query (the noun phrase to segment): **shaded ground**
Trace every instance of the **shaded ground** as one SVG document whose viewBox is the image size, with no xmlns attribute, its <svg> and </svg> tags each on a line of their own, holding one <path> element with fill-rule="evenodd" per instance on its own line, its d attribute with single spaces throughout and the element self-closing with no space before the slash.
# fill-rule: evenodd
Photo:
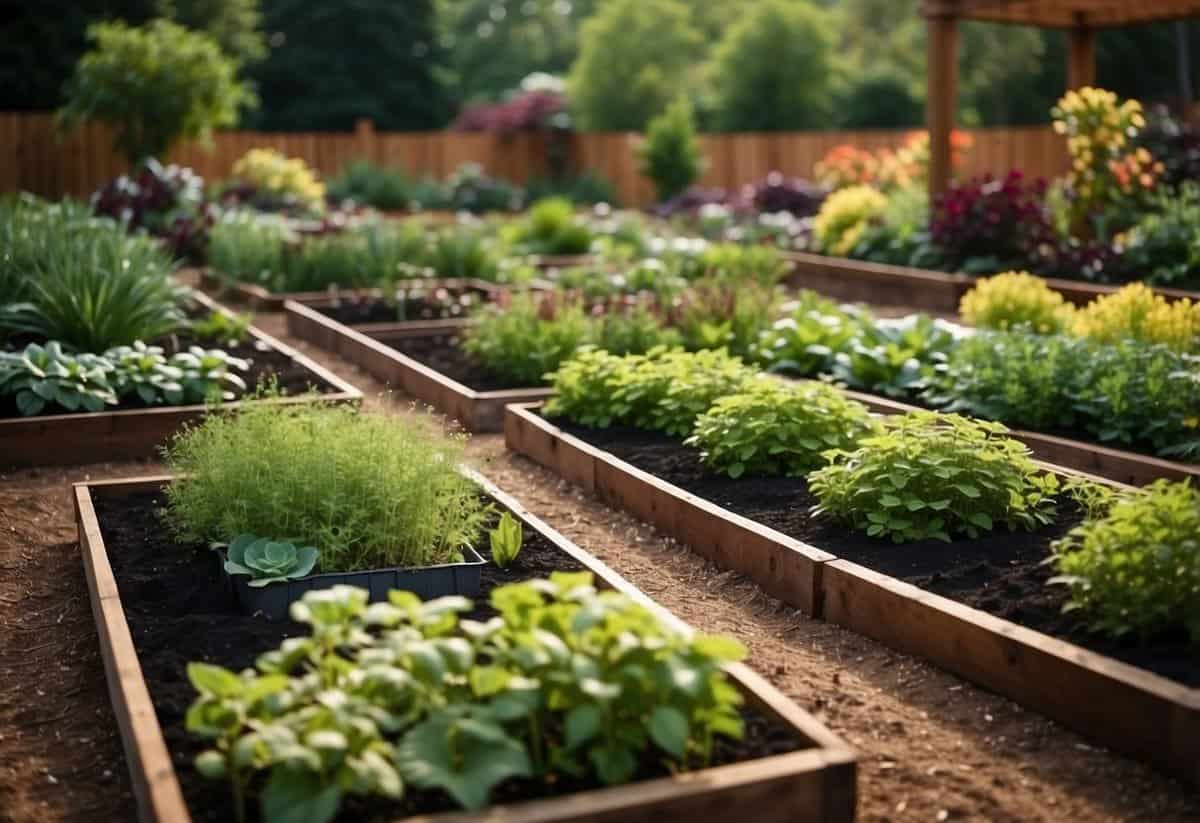
<svg viewBox="0 0 1200 823">
<path fill-rule="evenodd" d="M 859 817 L 867 821 L 1180 821 L 1200 819 L 1200 796 L 1144 766 L 1097 749 L 1033 713 L 843 629 L 806 618 L 734 575 L 723 573 L 626 516 L 614 513 L 530 462 L 507 453 L 499 436 L 476 437 L 469 450 L 474 463 L 533 511 L 699 629 L 734 633 L 751 647 L 750 664 L 855 747 L 860 752 Z M 0 821 L 131 820 L 135 815 L 116 729 L 110 712 L 75 537 L 68 485 L 73 480 L 154 473 L 162 468 L 151 463 L 0 473 Z M 261 316 L 259 324 L 362 388 L 372 411 L 413 414 L 408 398 L 381 395 L 384 388 L 339 360 L 286 337 L 280 316 Z"/>
</svg>

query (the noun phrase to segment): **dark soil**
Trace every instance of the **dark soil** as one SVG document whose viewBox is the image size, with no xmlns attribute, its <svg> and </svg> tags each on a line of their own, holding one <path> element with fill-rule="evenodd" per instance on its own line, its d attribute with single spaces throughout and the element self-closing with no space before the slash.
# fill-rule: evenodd
<svg viewBox="0 0 1200 823">
<path fill-rule="evenodd" d="M 832 520 L 811 518 L 808 511 L 818 501 L 809 493 L 806 481 L 800 478 L 744 477 L 736 480 L 709 472 L 700 461 L 699 451 L 660 434 L 624 428 L 597 430 L 574 426 L 557 419 L 555 424 L 586 442 L 608 451 L 639 468 L 729 510 L 850 561 L 994 615 L 1191 686 L 1200 685 L 1200 658 L 1182 630 L 1143 642 L 1131 638 L 1115 640 L 1089 632 L 1075 615 L 1061 613 L 1066 600 L 1066 588 L 1046 584 L 1055 571 L 1045 563 L 1051 542 L 1081 521 L 1080 513 L 1063 506 L 1057 523 L 1033 533 L 999 530 L 977 539 L 957 539 L 950 543 L 928 540 L 901 545 L 868 537 Z"/>
<path fill-rule="evenodd" d="M 188 334 L 180 334 L 156 342 L 168 357 L 195 345 L 207 349 L 220 348 L 231 356 L 249 361 L 249 371 L 236 373 L 246 384 L 248 391 L 253 392 L 257 386 L 275 383 L 283 395 L 298 395 L 310 391 L 332 393 L 336 389 L 308 369 L 283 353 L 248 336 L 244 341 L 231 345 L 225 343 L 199 340 Z M 21 417 L 13 395 L 0 397 L 0 419 Z M 148 408 L 134 395 L 130 395 L 116 405 L 106 406 L 103 411 L 115 411 Z M 71 413 L 52 403 L 43 410 L 42 415 L 51 415 Z"/>
<path fill-rule="evenodd" d="M 445 334 L 414 337 L 387 341 L 391 347 L 448 377 L 476 391 L 508 390 L 528 387 L 503 379 L 491 372 L 461 348 L 461 337 L 456 334 Z"/>
<path fill-rule="evenodd" d="M 185 676 L 188 661 L 208 661 L 236 670 L 251 666 L 260 654 L 276 647 L 285 637 L 303 633 L 304 627 L 291 623 L 272 623 L 240 613 L 210 552 L 204 545 L 181 545 L 172 539 L 157 514 L 166 501 L 160 493 L 142 493 L 121 497 L 96 497 L 96 511 L 143 672 L 192 817 L 197 823 L 233 820 L 227 785 L 202 779 L 191 765 L 203 742 L 185 731 L 184 717 L 196 694 Z M 549 575 L 551 571 L 579 571 L 581 566 L 536 532 L 526 528 L 522 552 L 507 571 L 489 564 L 483 568 L 481 589 L 472 618 L 487 619 L 495 613 L 486 602 L 489 592 L 498 585 Z M 715 762 L 728 763 L 796 750 L 801 744 L 785 728 L 756 712 L 745 711 L 746 737 L 741 743 L 721 742 Z M 338 820 L 373 820 L 453 809 L 453 803 L 439 792 L 410 790 L 401 802 L 349 798 Z M 597 788 L 595 782 L 565 779 L 552 784 L 516 779 L 500 785 L 493 795 L 495 802 L 512 802 Z M 664 764 L 647 756 L 641 774 L 644 779 L 666 775 Z"/>
<path fill-rule="evenodd" d="M 477 289 L 439 287 L 435 289 L 412 290 L 403 300 L 391 301 L 380 298 L 361 298 L 354 296 L 343 296 L 335 306 L 313 307 L 320 313 L 348 325 L 367 323 L 447 319 L 457 319 L 465 317 L 470 309 L 487 299 L 487 293 Z"/>
</svg>

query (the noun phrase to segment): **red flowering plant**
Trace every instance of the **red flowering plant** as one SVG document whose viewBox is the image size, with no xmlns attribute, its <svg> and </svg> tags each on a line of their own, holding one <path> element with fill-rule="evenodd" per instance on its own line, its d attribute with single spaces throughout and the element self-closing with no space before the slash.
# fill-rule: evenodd
<svg viewBox="0 0 1200 823">
<path fill-rule="evenodd" d="M 459 131 L 475 131 L 508 133 L 537 130 L 565 125 L 562 121 L 566 111 L 566 100 L 561 94 L 547 90 L 521 91 L 503 102 L 478 104 L 466 107 L 454 122 L 452 128 Z"/>
<path fill-rule="evenodd" d="M 930 219 L 930 237 L 932 244 L 943 257 L 948 268 L 979 274 L 1030 267 L 1042 247 L 1056 248 L 1059 242 L 1046 214 L 1044 203 L 1046 183 L 1040 179 L 1028 184 L 1019 171 L 1013 170 L 1000 180 L 987 175 L 956 184 L 935 200 Z"/>
</svg>

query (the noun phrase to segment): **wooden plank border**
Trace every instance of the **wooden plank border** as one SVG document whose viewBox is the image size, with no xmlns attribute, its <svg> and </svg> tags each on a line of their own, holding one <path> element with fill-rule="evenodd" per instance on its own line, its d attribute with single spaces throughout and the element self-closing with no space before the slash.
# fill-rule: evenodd
<svg viewBox="0 0 1200 823">
<path fill-rule="evenodd" d="M 552 391 L 547 388 L 525 388 L 495 391 L 477 391 L 452 379 L 387 345 L 387 341 L 418 336 L 452 333 L 462 329 L 465 321 L 457 320 L 428 323 L 419 327 L 403 324 L 406 328 L 368 334 L 338 322 L 303 304 L 289 301 L 284 306 L 289 334 L 338 355 L 394 389 L 402 391 L 461 423 L 466 430 L 479 433 L 502 431 L 504 407 L 510 403 L 531 402 L 549 397 Z"/>
<path fill-rule="evenodd" d="M 557 428 L 536 413 L 535 403 L 507 407 L 505 422 L 506 446 L 585 488 L 611 506 L 628 511 L 722 567 L 739 571 L 777 598 L 812 615 L 873 638 L 893 648 L 918 657 L 1019 702 L 1115 750 L 1143 759 L 1189 782 L 1200 785 L 1200 691 L 999 618 L 862 567 L 709 503 Z M 806 556 L 811 587 L 780 585 L 781 556 L 802 549 Z"/>
<path fill-rule="evenodd" d="M 242 282 L 223 277 L 206 268 L 199 271 L 199 287 L 206 291 L 245 306 L 252 311 L 263 312 L 281 312 L 287 300 L 311 306 L 329 307 L 336 298 L 330 290 L 296 292 L 273 292 L 260 285 Z M 397 288 L 430 288 L 473 289 L 484 293 L 489 300 L 494 300 L 509 290 L 505 286 L 474 278 L 429 278 L 398 281 Z M 341 289 L 342 293 L 381 297 L 383 292 L 377 288 L 364 289 Z"/>
<path fill-rule="evenodd" d="M 413 820 L 472 823 L 501 819 L 515 823 L 559 823 L 597 821 L 652 823 L 692 815 L 709 816 L 715 808 L 745 809 L 764 823 L 792 823 L 797 820 L 837 823 L 853 822 L 856 805 L 856 758 L 852 751 L 818 721 L 742 663 L 728 666 L 729 675 L 751 705 L 785 723 L 808 748 L 790 753 L 617 787 L 507 806 L 497 806 L 478 813 L 455 813 L 418 817 Z M 112 703 L 116 714 L 141 823 L 187 823 L 190 818 L 136 653 L 93 504 L 93 497 L 157 489 L 172 480 L 166 475 L 78 484 L 72 488 L 80 545 Z M 599 585 L 619 590 L 651 608 L 659 617 L 684 632 L 691 629 L 593 555 L 581 549 L 474 470 L 463 469 L 496 502 L 594 574 Z"/>
<path fill-rule="evenodd" d="M 785 252 L 783 256 L 792 269 L 784 282 L 791 288 L 809 288 L 841 300 L 905 306 L 938 313 L 957 314 L 962 296 L 971 289 L 978 278 L 960 273 L 949 273 L 801 252 Z M 1047 286 L 1061 293 L 1068 302 L 1083 306 L 1098 297 L 1114 293 L 1120 287 L 1056 278 L 1044 278 Z M 1200 292 L 1154 286 L 1153 291 L 1171 301 L 1186 299 L 1200 303 Z"/>
<path fill-rule="evenodd" d="M 0 420 L 0 465 L 8 467 L 79 464 L 152 457 L 166 440 L 186 424 L 201 419 L 210 409 L 204 405 L 187 405 L 125 410 L 44 415 Z M 253 339 L 279 352 L 310 372 L 314 378 L 328 384 L 334 391 L 319 396 L 322 401 L 332 403 L 359 403 L 362 396 L 357 388 L 298 351 L 252 325 L 247 331 Z M 307 400 L 297 397 L 255 401 L 240 401 L 223 404 L 220 409 L 237 409 L 245 402 L 299 403 Z M 192 297 L 202 306 L 213 311 L 230 312 L 202 293 L 194 292 Z"/>
</svg>

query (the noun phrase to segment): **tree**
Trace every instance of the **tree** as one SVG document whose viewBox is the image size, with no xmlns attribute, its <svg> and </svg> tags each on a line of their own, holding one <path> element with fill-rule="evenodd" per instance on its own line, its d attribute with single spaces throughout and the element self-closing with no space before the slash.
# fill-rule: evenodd
<svg viewBox="0 0 1200 823">
<path fill-rule="evenodd" d="M 267 54 L 265 38 L 261 30 L 262 18 L 258 0 L 158 0 L 158 11 L 161 16 L 175 21 L 188 28 L 208 34 L 215 40 L 225 53 L 234 58 L 242 65 L 248 65 L 262 60 Z"/>
<path fill-rule="evenodd" d="M 81 58 L 70 81 L 67 103 L 59 112 L 62 127 L 69 129 L 88 119 L 108 123 L 114 130 L 116 146 L 133 167 L 149 157 L 162 157 L 179 138 L 208 139 L 213 128 L 236 125 L 240 107 L 256 102 L 251 91 L 236 79 L 236 65 L 209 36 L 190 31 L 168 20 L 155 20 L 140 27 L 131 27 L 121 21 L 94 24 L 87 29 L 92 48 Z"/>
<path fill-rule="evenodd" d="M 702 173 L 704 164 L 696 137 L 693 110 L 686 96 L 679 96 L 665 111 L 650 122 L 644 142 L 639 148 L 640 172 L 654 182 L 660 202 L 668 200 L 688 188 Z"/>
<path fill-rule="evenodd" d="M 883 64 L 878 67 L 856 75 L 850 82 L 838 104 L 836 121 L 838 126 L 845 129 L 886 128 L 917 128 L 923 123 L 924 113 L 923 102 L 912 93 L 911 86 L 896 67 Z"/>
<path fill-rule="evenodd" d="M 433 0 L 340 0 L 336 2 L 315 2 L 311 0 L 265 0 L 264 9 L 271 54 L 251 72 L 264 103 L 253 125 L 266 130 L 349 130 L 358 118 L 370 118 L 383 129 L 415 130 L 436 128 L 445 124 L 447 114 L 442 86 L 435 75 L 442 56 L 434 28 Z"/>
<path fill-rule="evenodd" d="M 608 0 L 582 25 L 579 56 L 572 67 L 568 87 L 580 128 L 595 130 L 639 130 L 672 100 L 689 89 L 689 77 L 702 55 L 702 38 L 690 22 L 688 7 L 678 0 Z"/>
<path fill-rule="evenodd" d="M 729 30 L 717 48 L 712 67 L 715 96 L 714 115 L 716 128 L 726 131 L 755 131 L 796 130 L 828 127 L 831 113 L 833 72 L 831 62 L 830 15 L 802 0 L 761 0 Z"/>
</svg>

